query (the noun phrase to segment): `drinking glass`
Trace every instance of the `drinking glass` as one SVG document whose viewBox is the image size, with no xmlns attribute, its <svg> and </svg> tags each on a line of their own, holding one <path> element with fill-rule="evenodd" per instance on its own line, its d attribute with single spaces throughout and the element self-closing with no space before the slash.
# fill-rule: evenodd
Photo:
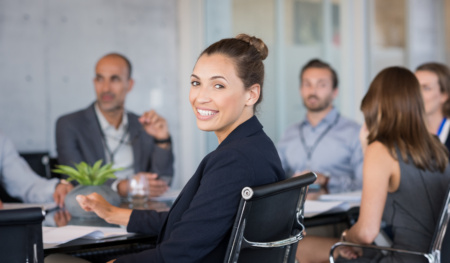
<svg viewBox="0 0 450 263">
<path fill-rule="evenodd" d="M 149 194 L 149 185 L 145 175 L 137 175 L 128 180 L 128 201 L 130 202 L 130 206 L 137 207 L 141 206 L 145 206 L 148 200 Z"/>
</svg>

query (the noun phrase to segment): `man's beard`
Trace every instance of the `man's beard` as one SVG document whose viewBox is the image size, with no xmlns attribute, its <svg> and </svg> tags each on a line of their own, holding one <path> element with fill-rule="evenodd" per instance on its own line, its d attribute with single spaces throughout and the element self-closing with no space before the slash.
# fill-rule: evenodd
<svg viewBox="0 0 450 263">
<path fill-rule="evenodd" d="M 304 105 L 309 111 L 314 112 L 320 112 L 326 109 L 332 104 L 332 100 L 333 100 L 331 96 L 324 98 L 321 102 L 320 100 L 317 96 L 313 95 L 310 95 L 306 100 L 302 100 Z M 319 103 L 317 104 L 313 107 L 308 106 L 307 102 L 305 102 L 311 98 L 315 98 Z"/>
<path fill-rule="evenodd" d="M 116 103 L 112 105 L 106 105 L 99 101 L 98 100 L 98 105 L 101 110 L 105 112 L 114 112 L 119 111 L 123 109 L 123 105 L 121 105 L 118 103 Z"/>
</svg>

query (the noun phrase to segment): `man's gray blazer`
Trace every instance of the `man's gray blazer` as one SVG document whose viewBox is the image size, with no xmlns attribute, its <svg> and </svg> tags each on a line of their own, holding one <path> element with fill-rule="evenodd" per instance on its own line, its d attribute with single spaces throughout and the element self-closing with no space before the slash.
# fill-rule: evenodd
<svg viewBox="0 0 450 263">
<path fill-rule="evenodd" d="M 98 159 L 106 160 L 105 152 L 102 140 L 102 134 L 96 116 L 94 102 L 86 109 L 65 115 L 58 119 L 56 125 L 56 143 L 58 155 L 58 164 L 71 165 L 83 161 L 93 165 Z M 173 156 L 172 149 L 166 150 L 159 147 L 154 143 L 154 138 L 146 133 L 142 126 L 139 122 L 136 114 L 128 112 L 129 134 L 129 139 L 132 145 L 134 161 L 134 169 L 135 173 L 142 172 L 153 172 L 162 175 L 168 175 L 173 176 Z M 111 184 L 114 180 L 111 180 L 107 183 Z"/>
</svg>

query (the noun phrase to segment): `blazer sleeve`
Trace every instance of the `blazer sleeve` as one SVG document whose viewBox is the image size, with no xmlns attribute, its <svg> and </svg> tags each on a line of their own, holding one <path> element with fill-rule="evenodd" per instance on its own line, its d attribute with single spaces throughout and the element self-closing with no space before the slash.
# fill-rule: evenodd
<svg viewBox="0 0 450 263">
<path fill-rule="evenodd" d="M 136 233 L 140 233 L 152 235 L 159 235 L 160 231 L 165 220 L 167 216 L 168 212 L 157 212 L 153 210 L 133 210 L 127 227 L 128 232 Z"/>
<path fill-rule="evenodd" d="M 59 180 L 55 178 L 50 180 L 48 180 L 34 173 L 24 159 L 19 155 L 12 142 L 7 138 L 0 135 L 0 182 L 11 196 L 18 198 L 27 203 L 42 203 L 53 202 L 53 195 L 55 188 L 59 181 Z"/>
<path fill-rule="evenodd" d="M 76 137 L 77 132 L 70 120 L 66 117 L 62 117 L 57 120 L 56 127 L 56 145 L 58 156 L 58 163 L 64 165 L 68 165 L 73 166 L 74 163 L 79 163 L 87 160 L 83 160 L 83 157 L 77 146 L 77 135 Z"/>
<path fill-rule="evenodd" d="M 116 260 L 117 263 L 128 262 L 182 262 L 186 263 L 193 262 L 199 262 L 205 257 L 229 235 L 236 214 L 240 199 L 240 193 L 243 187 L 248 186 L 253 184 L 255 176 L 253 168 L 251 164 L 244 155 L 235 150 L 226 150 L 214 155 L 209 160 L 204 169 L 203 176 L 201 180 L 200 185 L 189 205 L 188 209 L 183 213 L 180 220 L 174 223 L 169 236 L 160 244 L 153 249 L 121 257 Z"/>
</svg>

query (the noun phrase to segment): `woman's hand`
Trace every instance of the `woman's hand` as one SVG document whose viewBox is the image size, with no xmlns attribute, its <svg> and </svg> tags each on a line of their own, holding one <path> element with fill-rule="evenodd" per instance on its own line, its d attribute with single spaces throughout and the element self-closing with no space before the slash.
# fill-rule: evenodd
<svg viewBox="0 0 450 263">
<path fill-rule="evenodd" d="M 76 199 L 82 208 L 86 211 L 92 211 L 96 213 L 99 217 L 103 219 L 109 223 L 123 225 L 128 225 L 129 220 L 132 210 L 129 209 L 119 208 L 112 205 L 108 202 L 100 195 L 96 193 L 93 193 L 86 196 L 82 195 L 77 195 Z"/>
<path fill-rule="evenodd" d="M 337 248 L 337 252 L 335 252 L 335 258 L 337 254 L 338 255 L 346 259 L 355 259 L 361 256 L 362 256 L 363 253 L 361 248 L 352 247 L 346 246 L 342 246 Z"/>
</svg>

